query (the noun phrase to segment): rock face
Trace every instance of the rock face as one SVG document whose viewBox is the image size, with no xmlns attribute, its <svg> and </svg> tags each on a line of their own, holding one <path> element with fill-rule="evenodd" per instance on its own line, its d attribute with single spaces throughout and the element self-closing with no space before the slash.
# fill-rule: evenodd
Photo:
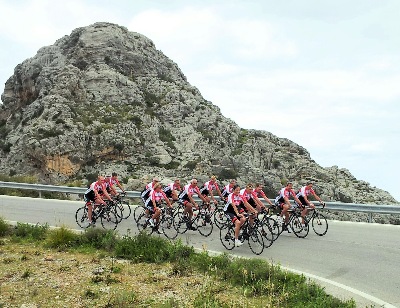
<svg viewBox="0 0 400 308">
<path fill-rule="evenodd" d="M 306 149 L 287 139 L 279 138 L 268 132 L 242 129 L 236 124 L 222 115 L 219 108 L 204 99 L 197 88 L 189 84 L 178 66 L 155 47 L 152 41 L 140 34 L 114 24 L 97 23 L 90 26 L 76 29 L 71 34 L 56 41 L 54 45 L 41 48 L 34 57 L 26 60 L 15 68 L 14 75 L 6 82 L 0 110 L 0 173 L 7 174 L 36 175 L 42 182 L 61 183 L 95 174 L 116 171 L 123 177 L 130 178 L 139 185 L 155 174 L 163 178 L 179 177 L 187 180 L 193 176 L 205 181 L 209 175 L 216 174 L 222 182 L 229 178 L 238 178 L 241 184 L 250 181 L 264 183 L 269 197 L 274 197 L 284 180 L 291 179 L 297 188 L 308 180 L 314 180 L 318 193 L 326 200 L 361 203 L 396 203 L 390 194 L 355 178 L 347 170 L 335 167 L 323 168 L 311 159 Z"/>
</svg>

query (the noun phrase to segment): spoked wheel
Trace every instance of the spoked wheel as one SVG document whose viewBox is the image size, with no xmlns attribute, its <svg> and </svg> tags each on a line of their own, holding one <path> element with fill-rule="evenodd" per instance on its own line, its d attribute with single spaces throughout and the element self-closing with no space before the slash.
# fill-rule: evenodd
<svg viewBox="0 0 400 308">
<path fill-rule="evenodd" d="M 222 244 L 227 250 L 232 250 L 235 246 L 235 245 L 234 226 L 228 226 L 225 228 L 220 229 L 220 240 Z"/>
<path fill-rule="evenodd" d="M 278 221 L 277 221 L 271 217 L 268 217 L 267 220 L 268 226 L 269 224 L 269 229 L 273 236 L 273 241 L 274 241 L 278 238 L 280 233 L 281 233 L 281 226 Z"/>
<path fill-rule="evenodd" d="M 194 222 L 195 227 L 196 227 L 200 234 L 206 237 L 210 235 L 212 233 L 213 229 L 213 221 L 212 223 L 210 214 L 206 213 L 201 213 Z"/>
<path fill-rule="evenodd" d="M 107 205 L 111 208 L 108 209 L 109 212 L 113 212 L 117 218 L 118 219 L 118 223 L 122 221 L 123 217 L 123 214 L 121 208 L 120 209 L 119 204 L 114 204 L 110 205 L 111 204 Z"/>
<path fill-rule="evenodd" d="M 173 219 L 173 223 L 174 227 L 179 234 L 182 234 L 186 232 L 188 228 L 188 223 L 187 225 L 188 219 L 188 217 L 182 212 L 184 211 L 178 211 L 174 214 Z"/>
<path fill-rule="evenodd" d="M 216 226 L 220 229 L 224 227 L 228 222 L 228 220 L 222 208 L 217 208 L 214 212 L 214 222 Z"/>
<path fill-rule="evenodd" d="M 104 211 L 101 215 L 101 223 L 104 229 L 107 230 L 115 230 L 119 222 L 119 218 L 116 215 L 114 211 L 110 210 L 111 211 Z"/>
<path fill-rule="evenodd" d="M 295 216 L 291 221 L 290 226 L 296 236 L 300 238 L 304 238 L 308 235 L 309 231 L 309 224 L 305 223 L 305 227 L 302 226 L 302 220 L 300 216 Z"/>
<path fill-rule="evenodd" d="M 273 244 L 274 240 L 274 236 L 269 229 L 269 226 L 264 224 L 265 225 L 263 225 L 259 227 L 259 231 L 263 237 L 264 239 L 264 248 L 268 248 L 269 247 Z"/>
<path fill-rule="evenodd" d="M 178 233 L 178 232 L 175 228 L 174 224 L 174 220 L 173 216 L 165 213 L 161 220 L 160 225 L 161 229 L 166 237 L 170 239 L 174 239 L 177 237 Z"/>
<path fill-rule="evenodd" d="M 144 209 L 143 207 L 141 215 L 140 213 L 137 219 L 137 227 L 139 232 L 146 232 L 144 233 L 151 234 L 153 231 L 153 229 L 150 224 L 148 220 L 149 220 L 149 216 L 146 213 Z"/>
<path fill-rule="evenodd" d="M 76 222 L 80 228 L 86 228 L 88 221 L 88 211 L 86 206 L 83 206 L 77 210 L 75 214 L 75 218 Z"/>
<path fill-rule="evenodd" d="M 263 252 L 264 248 L 264 238 L 261 233 L 258 229 L 253 229 L 248 236 L 248 243 L 251 250 L 254 254 L 259 255 Z M 269 246 L 273 243 L 271 241 L 271 243 Z"/>
<path fill-rule="evenodd" d="M 145 209 L 144 206 L 139 206 L 135 207 L 135 208 L 133 212 L 133 216 L 136 223 L 137 222 L 139 217 Z"/>
<path fill-rule="evenodd" d="M 319 213 L 315 213 L 311 221 L 311 224 L 314 231 L 317 235 L 322 236 L 326 234 L 328 229 L 328 224 L 327 220 L 323 214 Z"/>
<path fill-rule="evenodd" d="M 120 209 L 122 214 L 122 219 L 126 219 L 130 217 L 132 211 L 128 201 L 121 201 L 117 203 L 117 205 Z"/>
</svg>

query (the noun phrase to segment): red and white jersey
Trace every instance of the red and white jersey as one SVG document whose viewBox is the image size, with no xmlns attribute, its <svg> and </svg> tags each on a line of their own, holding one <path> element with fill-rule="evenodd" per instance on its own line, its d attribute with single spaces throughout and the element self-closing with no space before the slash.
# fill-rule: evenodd
<svg viewBox="0 0 400 308">
<path fill-rule="evenodd" d="M 306 186 L 305 186 L 301 188 L 298 192 L 296 196 L 298 197 L 303 196 L 301 197 L 305 197 L 311 194 L 315 194 L 315 191 L 313 189 Z"/>
<path fill-rule="evenodd" d="M 232 193 L 228 195 L 228 199 L 226 204 L 225 205 L 223 210 L 226 211 L 227 211 L 229 206 L 233 204 L 236 206 L 238 206 L 245 201 L 242 195 L 240 194 L 237 195 L 233 193 Z"/>
<path fill-rule="evenodd" d="M 106 190 L 105 184 L 103 183 L 99 184 L 96 180 L 96 182 L 94 182 L 90 185 L 88 189 L 85 193 L 86 194 L 90 192 L 95 190 L 100 193 L 101 193 Z"/>
<path fill-rule="evenodd" d="M 214 190 L 219 189 L 217 182 L 215 180 L 214 182 L 210 180 L 211 181 L 208 181 L 204 183 L 204 187 L 209 191 L 213 191 Z"/>
<path fill-rule="evenodd" d="M 106 185 L 111 186 L 118 185 L 116 186 L 120 185 L 120 182 L 118 181 L 119 180 L 112 177 L 107 177 L 105 181 Z"/>
<path fill-rule="evenodd" d="M 180 191 L 181 189 L 181 188 L 180 184 L 178 184 L 174 182 L 171 183 L 166 186 L 171 190 L 175 190 Z"/>
<path fill-rule="evenodd" d="M 194 194 L 200 195 L 201 194 L 199 189 L 197 185 L 193 186 L 190 184 L 186 184 L 188 185 L 185 185 L 182 194 L 181 192 L 181 197 L 187 196 L 185 195 L 192 196 Z"/>
<path fill-rule="evenodd" d="M 153 188 L 156 183 L 151 182 L 147 184 L 145 188 L 145 190 L 153 190 Z"/>
<path fill-rule="evenodd" d="M 159 203 L 161 199 L 166 199 L 167 197 L 163 191 L 162 190 L 160 191 L 151 190 L 150 195 L 151 200 L 157 202 L 155 203 Z"/>
<path fill-rule="evenodd" d="M 266 199 L 267 198 L 263 190 L 258 190 L 260 191 L 255 190 L 253 191 L 258 198 L 262 198 Z"/>
<path fill-rule="evenodd" d="M 225 197 L 232 193 L 233 191 L 233 186 L 235 185 L 227 184 L 228 185 L 224 186 L 223 191 L 221 193 L 223 197 Z"/>
<path fill-rule="evenodd" d="M 283 198 L 285 197 L 289 198 L 291 196 L 296 196 L 296 194 L 294 190 L 292 189 L 287 188 L 289 187 L 286 187 L 282 188 L 279 192 L 279 196 L 278 194 L 277 199 Z"/>
<path fill-rule="evenodd" d="M 251 193 L 247 192 L 245 188 L 240 190 L 240 194 L 243 198 L 243 199 L 247 201 L 254 197 L 257 197 L 255 193 L 254 192 L 253 190 Z"/>
</svg>

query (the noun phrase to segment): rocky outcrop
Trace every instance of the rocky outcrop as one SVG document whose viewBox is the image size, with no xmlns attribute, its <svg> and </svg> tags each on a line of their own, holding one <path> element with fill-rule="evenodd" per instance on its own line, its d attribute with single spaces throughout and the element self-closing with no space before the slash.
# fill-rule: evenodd
<svg viewBox="0 0 400 308">
<path fill-rule="evenodd" d="M 315 182 L 319 193 L 325 200 L 336 200 L 345 202 L 392 203 L 396 202 L 388 193 L 356 179 L 347 170 L 335 167 L 323 168 L 313 161 L 306 149 L 287 139 L 279 138 L 268 132 L 242 129 L 235 123 L 221 114 L 219 108 L 204 99 L 197 88 L 189 84 L 178 66 L 155 47 L 152 41 L 140 34 L 114 24 L 98 23 L 74 30 L 71 34 L 56 41 L 54 45 L 41 48 L 35 56 L 18 65 L 6 84 L 1 98 L 3 103 L 0 110 L 0 172 L 7 174 L 36 174 L 42 182 L 59 183 L 101 172 L 117 171 L 124 177 L 142 183 L 154 175 L 166 178 L 180 177 L 186 180 L 195 175 L 204 181 L 210 174 L 217 174 L 222 181 L 234 177 L 242 183 L 250 181 L 264 183 L 269 196 L 273 197 L 284 181 L 291 179 L 298 186 L 311 179 Z"/>
</svg>

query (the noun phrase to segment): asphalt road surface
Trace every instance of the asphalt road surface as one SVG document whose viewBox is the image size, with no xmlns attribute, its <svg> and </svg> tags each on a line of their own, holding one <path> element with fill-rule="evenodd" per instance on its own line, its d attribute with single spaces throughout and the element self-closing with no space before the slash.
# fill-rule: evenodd
<svg viewBox="0 0 400 308">
<path fill-rule="evenodd" d="M 253 255 L 246 244 L 230 251 L 234 254 L 243 257 L 252 257 L 263 258 L 290 270 L 301 273 L 325 287 L 327 292 L 342 299 L 355 298 L 358 307 L 372 306 L 379 307 L 400 307 L 400 226 L 332 221 L 328 221 L 329 227 L 327 234 L 321 238 L 311 231 L 305 239 L 299 239 L 293 234 L 283 233 L 273 245 L 265 250 L 260 256 Z M 0 195 L 0 216 L 7 220 L 29 223 L 47 223 L 51 226 L 65 226 L 75 229 L 79 229 L 75 221 L 74 215 L 76 210 L 83 205 L 83 201 L 64 201 L 13 197 Z M 190 231 L 181 236 L 182 242 L 200 249 L 206 249 L 216 253 L 226 251 L 219 239 L 219 231 L 215 226 L 212 235 L 206 238 L 200 235 L 195 231 Z M 138 232 L 132 216 L 119 224 L 117 230 L 121 234 L 126 234 L 128 229 L 133 233 Z"/>
</svg>

